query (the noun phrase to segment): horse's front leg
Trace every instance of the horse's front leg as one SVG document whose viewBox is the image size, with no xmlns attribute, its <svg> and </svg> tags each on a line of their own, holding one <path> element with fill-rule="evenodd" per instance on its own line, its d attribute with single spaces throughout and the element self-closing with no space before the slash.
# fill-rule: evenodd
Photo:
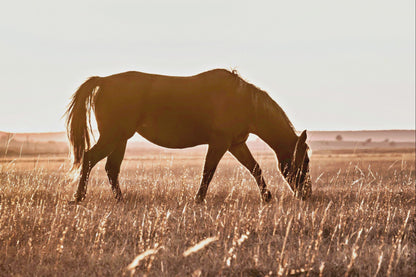
<svg viewBox="0 0 416 277">
<path fill-rule="evenodd" d="M 210 183 L 212 179 L 218 164 L 220 160 L 227 150 L 229 144 L 221 143 L 219 144 L 209 144 L 204 166 L 202 178 L 201 182 L 200 187 L 195 197 L 195 203 L 203 203 Z"/>
<path fill-rule="evenodd" d="M 229 150 L 237 159 L 243 165 L 248 169 L 255 179 L 258 185 L 263 201 L 270 202 L 272 198 L 271 192 L 268 190 L 262 174 L 262 171 L 259 165 L 252 155 L 247 146 L 246 143 L 239 143 L 241 144 L 231 146 Z"/>
</svg>

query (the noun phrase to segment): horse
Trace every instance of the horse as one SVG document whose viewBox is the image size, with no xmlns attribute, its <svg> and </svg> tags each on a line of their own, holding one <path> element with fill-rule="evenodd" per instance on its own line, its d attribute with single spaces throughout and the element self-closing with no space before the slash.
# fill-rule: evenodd
<svg viewBox="0 0 416 277">
<path fill-rule="evenodd" d="M 270 146 L 276 155 L 280 171 L 292 191 L 296 197 L 305 200 L 312 194 L 312 184 L 309 172 L 309 161 L 306 129 L 298 136 L 292 124 L 283 110 L 267 93 L 241 78 L 237 72 L 224 69 L 215 69 L 191 76 L 170 76 L 131 71 L 103 77 L 94 76 L 86 80 L 73 95 L 66 112 L 66 126 L 73 159 L 72 169 L 80 171 L 80 179 L 72 203 L 77 203 L 85 199 L 89 174 L 96 163 L 107 157 L 105 169 L 116 200 L 123 200 L 118 178 L 127 142 L 136 132 L 149 141 L 160 146 L 170 148 L 186 148 L 208 143 L 208 148 L 199 189 L 195 197 L 195 202 L 200 203 L 204 201 L 208 188 L 218 164 L 223 155 L 228 151 L 249 171 L 256 181 L 263 201 L 268 202 L 273 198 L 268 189 L 260 167 L 247 146 L 246 141 L 250 133 L 255 134 Z M 91 148 L 91 108 L 94 112 L 99 133 L 99 137 L 95 145 Z"/>
</svg>

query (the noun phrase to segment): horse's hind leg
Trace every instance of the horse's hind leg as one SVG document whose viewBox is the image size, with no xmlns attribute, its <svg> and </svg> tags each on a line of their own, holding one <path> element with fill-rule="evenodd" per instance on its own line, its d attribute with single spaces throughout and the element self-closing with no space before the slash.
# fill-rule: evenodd
<svg viewBox="0 0 416 277">
<path fill-rule="evenodd" d="M 119 143 L 116 147 L 114 151 L 108 156 L 105 168 L 111 187 L 117 201 L 123 200 L 122 199 L 122 195 L 121 190 L 119 184 L 118 177 L 120 170 L 120 168 L 125 152 L 127 140 Z"/>
<path fill-rule="evenodd" d="M 256 180 L 262 197 L 263 201 L 268 202 L 270 201 L 272 197 L 270 192 L 267 188 L 266 184 L 262 175 L 262 171 L 259 165 L 256 161 L 247 147 L 246 143 L 242 143 L 237 145 L 231 146 L 229 150 L 237 159 L 237 160 L 247 168 Z"/>
<path fill-rule="evenodd" d="M 118 140 L 112 139 L 106 139 L 101 136 L 100 137 L 96 144 L 89 150 L 84 153 L 83 162 L 81 170 L 81 176 L 78 187 L 77 192 L 74 194 L 75 202 L 81 202 L 85 197 L 89 175 L 92 168 L 101 160 L 107 156 L 115 149 Z"/>
</svg>

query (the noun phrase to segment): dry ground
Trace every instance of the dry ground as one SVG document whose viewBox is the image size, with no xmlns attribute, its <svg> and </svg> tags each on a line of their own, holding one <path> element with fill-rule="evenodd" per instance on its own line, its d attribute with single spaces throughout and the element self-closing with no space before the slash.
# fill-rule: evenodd
<svg viewBox="0 0 416 277">
<path fill-rule="evenodd" d="M 414 276 L 416 271 L 415 194 L 415 151 L 372 153 L 319 153 L 312 156 L 312 175 L 314 182 L 314 190 L 312 198 L 304 202 L 294 199 L 276 169 L 275 158 L 269 152 L 257 153 L 257 158 L 264 171 L 267 182 L 275 198 L 272 204 L 261 204 L 255 181 L 230 155 L 225 156 L 218 169 L 208 192 L 205 205 L 193 205 L 193 197 L 198 187 L 203 160 L 202 151 L 186 151 L 149 153 L 137 158 L 129 158 L 124 161 L 121 174 L 121 185 L 125 198 L 120 204 L 113 199 L 101 162 L 92 172 L 87 198 L 81 205 L 71 206 L 67 204 L 76 186 L 64 177 L 69 165 L 66 158 L 22 158 L 14 160 L 3 159 L 0 163 L 0 276 L 116 276 L 133 274 L 137 276 L 266 276 L 286 275 L 293 276 Z M 127 268 L 136 256 L 136 263 Z"/>
</svg>

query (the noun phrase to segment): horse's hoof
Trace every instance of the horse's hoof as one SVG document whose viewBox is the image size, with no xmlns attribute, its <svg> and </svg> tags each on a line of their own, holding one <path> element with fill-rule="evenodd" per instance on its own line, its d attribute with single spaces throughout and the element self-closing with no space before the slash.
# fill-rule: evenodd
<svg viewBox="0 0 416 277">
<path fill-rule="evenodd" d="M 262 195 L 263 201 L 267 203 L 268 203 L 272 200 L 272 196 L 270 191 L 268 190 L 266 190 Z"/>
<path fill-rule="evenodd" d="M 205 203 L 205 199 L 199 196 L 196 196 L 194 200 L 194 203 L 200 205 Z"/>
<path fill-rule="evenodd" d="M 74 194 L 73 200 L 69 201 L 68 200 L 68 205 L 77 205 L 84 200 L 85 197 L 79 197 L 75 195 Z"/>
</svg>

